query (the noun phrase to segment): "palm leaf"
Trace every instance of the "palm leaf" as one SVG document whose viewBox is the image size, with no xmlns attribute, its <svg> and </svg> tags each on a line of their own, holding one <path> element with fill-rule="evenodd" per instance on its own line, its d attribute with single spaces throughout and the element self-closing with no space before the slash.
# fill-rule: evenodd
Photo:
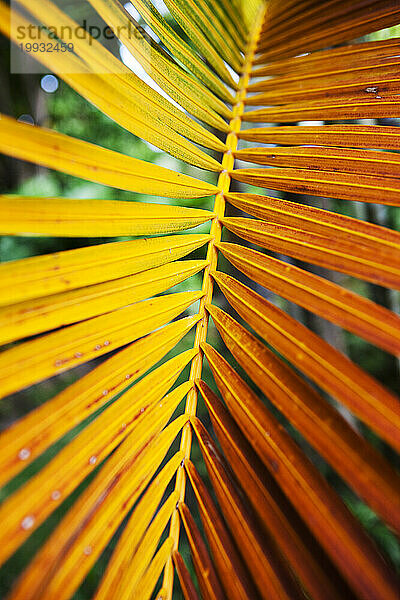
<svg viewBox="0 0 400 600">
<path fill-rule="evenodd" d="M 6 346 L 0 356 L 0 396 L 5 397 L 77 367 L 83 371 L 76 381 L 7 428 L 0 438 L 0 457 L 2 489 L 0 563 L 5 563 L 44 530 L 48 534 L 8 594 L 11 600 L 69 600 L 101 561 L 108 563 L 96 582 L 95 600 L 179 599 L 176 572 L 185 600 L 284 598 L 396 600 L 397 578 L 360 522 L 318 467 L 322 458 L 393 531 L 399 532 L 400 481 L 387 450 L 383 454 L 370 439 L 380 439 L 400 451 L 400 405 L 395 393 L 289 312 L 293 303 L 397 357 L 400 351 L 400 317 L 364 291 L 372 284 L 400 290 L 400 234 L 392 229 L 348 215 L 354 202 L 399 207 L 400 134 L 396 126 L 357 121 L 400 117 L 399 39 L 357 41 L 362 36 L 399 23 L 400 9 L 394 0 L 359 2 L 296 0 L 164 0 L 169 13 L 165 17 L 150 0 L 131 2 L 158 41 L 116 0 L 88 0 L 90 4 L 162 91 L 158 93 L 94 38 L 77 38 L 74 52 L 37 55 L 42 64 L 119 125 L 186 164 L 182 173 L 53 131 L 0 116 L 0 151 L 13 157 L 131 193 L 180 199 L 182 206 L 132 201 L 0 195 L 1 235 L 92 238 L 93 245 L 1 264 L 0 341 Z M 21 10 L 0 3 L 0 31 L 16 43 L 18 26 L 27 27 L 33 18 L 43 25 L 43 40 L 51 40 L 46 26 L 76 27 L 77 23 L 50 0 L 20 0 Z M 213 210 L 190 207 L 192 199 L 213 197 Z M 228 273 L 231 265 L 246 278 L 244 282 Z M 251 186 L 280 192 L 270 197 Z M 212 172 L 202 179 L 192 167 Z M 201 290 L 190 277 L 201 274 Z M 329 123 L 295 125 L 313 119 Z M 59 513 L 57 525 L 50 531 L 50 522 Z"/>
</svg>

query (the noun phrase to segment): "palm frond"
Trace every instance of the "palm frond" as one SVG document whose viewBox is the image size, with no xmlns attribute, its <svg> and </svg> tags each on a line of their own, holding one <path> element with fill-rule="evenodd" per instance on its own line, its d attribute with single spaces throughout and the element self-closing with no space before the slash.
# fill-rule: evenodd
<svg viewBox="0 0 400 600">
<path fill-rule="evenodd" d="M 391 461 L 369 440 L 377 439 L 400 451 L 400 403 L 394 392 L 288 311 L 292 303 L 398 358 L 400 351 L 400 316 L 363 292 L 371 284 L 400 290 L 400 233 L 349 215 L 353 201 L 396 209 L 400 206 L 400 134 L 397 126 L 362 121 L 400 117 L 399 38 L 366 41 L 360 37 L 399 23 L 400 9 L 395 0 L 353 2 L 302 0 L 166 0 L 167 16 L 150 0 L 131 0 L 141 19 L 139 23 L 118 0 L 89 0 L 88 6 L 101 17 L 158 88 L 142 80 L 93 36 L 77 37 L 74 52 L 38 53 L 38 60 L 117 124 L 185 164 L 182 173 L 61 133 L 0 116 L 0 153 L 134 194 L 179 199 L 185 206 L 133 201 L 0 195 L 0 235 L 91 238 L 90 245 L 1 264 L 0 300 L 0 394 L 2 398 L 75 368 L 81 377 L 11 425 L 0 437 L 0 482 L 2 486 L 0 564 L 6 562 L 46 529 L 43 541 L 9 591 L 8 600 L 69 600 L 89 577 L 95 564 L 106 564 L 92 597 L 98 600 L 171 600 L 179 597 L 174 581 L 176 571 L 185 600 L 324 599 L 397 600 L 397 577 L 361 523 L 318 467 L 322 460 L 392 531 L 399 532 L 400 479 Z M 52 40 L 48 28 L 58 22 L 61 43 L 77 22 L 50 0 L 19 0 L 20 8 L 0 2 L 0 32 L 18 44 L 17 28 L 40 22 L 44 41 Z M 204 208 L 192 208 L 190 202 L 205 197 Z M 276 191 L 274 196 L 260 194 L 260 188 Z M 335 199 L 329 211 L 323 197 Z M 201 274 L 201 287 L 192 282 Z"/>
</svg>

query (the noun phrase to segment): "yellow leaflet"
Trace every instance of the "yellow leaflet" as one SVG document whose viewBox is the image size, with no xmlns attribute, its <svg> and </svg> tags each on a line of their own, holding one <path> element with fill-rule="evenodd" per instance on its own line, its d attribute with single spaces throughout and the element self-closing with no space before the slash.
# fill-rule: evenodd
<svg viewBox="0 0 400 600">
<path fill-rule="evenodd" d="M 163 234 L 189 229 L 212 219 L 215 214 L 204 210 L 159 204 L 136 202 L 59 198 L 28 197 L 13 195 L 0 195 L 0 233 L 8 235 L 37 234 L 47 236 L 80 237 L 137 236 Z"/>
<path fill-rule="evenodd" d="M 336 10 L 328 17 L 322 5 L 315 15 L 300 20 L 296 19 L 275 36 L 267 35 L 264 43 L 260 44 L 259 51 L 268 51 L 262 55 L 266 62 L 272 60 L 292 57 L 318 50 L 336 46 L 341 43 L 359 38 L 369 33 L 393 26 L 398 24 L 400 11 L 396 2 L 389 0 L 382 0 L 378 2 L 369 3 L 352 12 Z M 342 15 L 347 12 L 345 19 Z M 347 7 L 341 3 L 341 7 Z"/>
<path fill-rule="evenodd" d="M 195 26 L 193 21 L 188 17 L 188 13 L 168 1 L 164 4 L 166 4 L 171 13 L 185 32 L 186 32 L 196 48 L 211 66 L 223 81 L 228 84 L 231 88 L 236 89 L 237 85 L 225 65 L 224 62 L 219 54 L 208 41 L 205 35 L 201 32 L 200 28 Z M 174 36 L 176 41 L 179 40 L 178 34 L 171 28 L 171 37 Z M 180 59 L 180 55 L 176 56 Z"/>
<path fill-rule="evenodd" d="M 18 473 L 67 432 L 103 406 L 119 393 L 133 383 L 165 356 L 199 320 L 199 314 L 172 323 L 137 341 L 120 351 L 35 410 L 3 432 L 0 437 L 0 487 Z"/>
<path fill-rule="evenodd" d="M 253 129 L 245 129 L 237 134 L 240 139 L 261 143 L 289 145 L 316 145 L 328 147 L 371 148 L 386 150 L 398 150 L 400 146 L 400 134 L 397 127 L 378 125 L 365 126 L 356 124 L 352 125 L 347 124 L 335 125 L 329 124 L 321 126 L 295 126 L 261 127 Z"/>
<path fill-rule="evenodd" d="M 182 292 L 184 293 L 171 294 L 142 302 L 68 327 L 21 344 L 3 352 L 0 356 L 0 398 L 4 396 L 107 353 L 148 333 L 169 322 L 202 296 L 202 292 Z"/>
<path fill-rule="evenodd" d="M 144 575 L 138 584 L 136 589 L 131 596 L 132 600 L 147 600 L 150 598 L 159 577 L 167 561 L 171 555 L 174 542 L 173 538 L 169 537 L 163 544 Z"/>
<path fill-rule="evenodd" d="M 208 549 L 205 543 L 201 533 L 187 505 L 183 501 L 178 505 L 180 521 L 184 527 L 189 544 L 192 561 L 196 575 L 202 598 L 207 598 L 207 600 L 225 600 L 226 597 L 223 592 L 221 586 L 214 568 L 214 564 L 212 560 Z"/>
<path fill-rule="evenodd" d="M 108 313 L 124 306 L 132 304 L 156 295 L 178 284 L 201 270 L 207 265 L 207 261 L 182 261 L 166 265 L 127 277 L 63 293 L 19 303 L 15 305 L 0 307 L 0 344 L 2 344 L 83 320 L 102 314 Z"/>
<path fill-rule="evenodd" d="M 69 71 L 65 67 L 66 53 L 62 53 L 60 58 L 61 62 L 57 62 L 58 57 L 53 53 L 49 56 L 45 53 L 38 53 L 37 58 L 48 65 L 50 69 L 54 71 L 56 61 L 61 67 L 62 71 L 60 75 L 64 77 L 66 71 L 76 73 L 83 73 L 89 70 L 97 74 L 102 81 L 114 89 L 118 89 L 118 99 L 121 103 L 124 97 L 131 112 L 134 105 L 145 105 L 148 114 L 157 115 L 159 126 L 167 126 L 184 136 L 206 147 L 222 152 L 226 149 L 225 144 L 214 135 L 182 111 L 140 79 L 118 59 L 107 50 L 96 40 L 90 36 L 90 40 L 74 38 L 74 52 L 82 61 L 68 53 L 74 67 Z M 53 4 L 47 0 L 39 2 L 29 2 L 21 0 L 23 7 L 42 21 L 44 13 L 51 23 L 57 23 L 62 38 L 62 26 L 74 28 L 77 24 Z M 19 42 L 15 37 L 18 25 L 28 24 L 13 7 L 13 28 L 10 32 L 10 9 L 0 1 L 0 30 L 8 37 L 13 36 L 14 41 Z M 64 41 L 69 42 L 69 38 L 64 37 Z"/>
<path fill-rule="evenodd" d="M 372 590 L 371 596 L 390 598 L 395 600 L 397 588 L 384 563 L 359 523 L 347 509 L 340 498 L 335 494 L 315 467 L 307 458 L 294 441 L 257 396 L 238 375 L 234 369 L 207 344 L 202 344 L 203 350 L 210 356 L 215 356 L 220 364 L 217 368 L 212 367 L 219 388 L 234 418 L 278 484 L 289 498 L 294 500 L 309 528 L 318 536 L 322 532 L 319 539 L 332 559 L 347 577 L 352 586 L 356 589 L 359 582 L 353 568 L 358 562 L 361 574 L 368 567 L 369 584 Z M 342 541 L 338 548 L 338 535 Z"/>
<path fill-rule="evenodd" d="M 318 394 L 253 336 L 233 319 L 214 307 L 208 308 L 226 346 L 256 385 L 269 397 L 271 401 L 288 420 L 333 467 L 350 486 L 395 530 L 399 522 L 395 507 L 400 504 L 400 481 L 390 465 L 375 451 L 368 444 L 363 438 L 357 435 L 333 406 Z"/>
<path fill-rule="evenodd" d="M 210 235 L 182 235 L 175 236 L 111 243 L 77 249 L 0 264 L 0 305 L 10 304 L 29 299 L 36 298 L 101 282 L 115 279 L 150 269 L 173 261 L 184 256 L 209 241 Z"/>
<path fill-rule="evenodd" d="M 158 118 L 157 112 L 150 111 L 141 96 L 125 98 L 123 93 L 116 94 L 110 78 L 99 75 L 73 54 L 69 52 L 38 53 L 40 60 L 45 66 L 59 75 L 81 95 L 123 127 L 132 133 L 152 143 L 176 157 L 198 167 L 217 171 L 222 170 L 218 162 L 182 137 Z M 18 44 L 18 29 L 28 30 L 29 22 L 19 17 L 17 12 L 13 13 L 13 26 L 10 33 L 13 40 Z M 42 30 L 41 39 L 44 44 L 53 42 L 53 38 Z M 39 18 L 43 22 L 43 9 L 41 5 Z M 50 26 L 52 22 L 49 18 L 43 23 Z"/>
<path fill-rule="evenodd" d="M 195 494 L 205 533 L 212 553 L 219 578 L 223 583 L 226 594 L 232 600 L 247 600 L 251 597 L 257 596 L 255 589 L 244 569 L 240 555 L 233 544 L 228 531 L 220 513 L 209 492 L 205 483 L 201 478 L 193 463 L 189 459 L 185 463 L 185 469 Z M 242 486 L 250 498 L 249 489 Z M 173 561 L 176 567 L 176 555 Z M 199 430 L 195 424 L 196 434 Z M 214 398 L 217 403 L 219 398 Z"/>
<path fill-rule="evenodd" d="M 381 244 L 379 251 L 370 243 L 364 245 L 356 242 L 349 235 L 345 236 L 336 230 L 336 237 L 328 236 L 325 230 L 322 234 L 312 232 L 316 229 L 317 221 L 307 228 L 287 226 L 254 219 L 230 218 L 223 220 L 223 224 L 230 230 L 245 239 L 266 248 L 295 257 L 301 260 L 344 272 L 359 278 L 374 282 L 389 287 L 400 289 L 400 267 L 399 254 Z"/>
<path fill-rule="evenodd" d="M 157 507 L 161 501 L 167 486 L 178 468 L 184 457 L 183 451 L 178 451 L 170 460 L 151 484 L 132 514 L 120 538 L 108 564 L 106 572 L 94 597 L 94 600 L 107 600 L 114 597 L 121 575 L 129 564 L 132 554 L 136 552 L 139 543 L 156 511 Z"/>
<path fill-rule="evenodd" d="M 169 521 L 172 514 L 175 510 L 179 499 L 179 495 L 178 491 L 174 491 L 163 503 L 147 530 L 131 561 L 120 574 L 118 585 L 116 589 L 116 597 L 122 600 L 127 600 L 131 597 L 132 589 L 141 590 L 141 580 L 145 573 L 153 557 L 165 528 Z"/>
<path fill-rule="evenodd" d="M 129 436 L 132 448 L 138 451 L 153 433 L 164 427 L 188 390 L 187 385 L 162 398 L 194 355 L 195 351 L 191 350 L 179 355 L 154 371 L 128 391 L 116 402 L 109 407 L 60 452 L 44 468 L 8 499 L 3 504 L 0 510 L 7 522 L 1 534 L 0 562 L 4 562 L 10 555 L 57 507 L 83 480 L 87 475 L 125 439 Z M 25 518 L 30 515 L 33 519 L 30 527 L 21 527 Z"/>
<path fill-rule="evenodd" d="M 230 104 L 234 104 L 234 98 L 220 80 L 195 53 L 189 44 L 179 37 L 176 32 L 162 16 L 150 0 L 132 0 L 132 3 L 146 22 L 147 22 L 163 43 L 169 48 L 174 56 L 192 73 L 196 76 L 210 89 L 214 92 L 222 99 Z M 224 68 L 224 78 L 230 86 L 235 87 L 235 83 L 226 68 Z"/>
<path fill-rule="evenodd" d="M 221 164 L 212 157 L 177 133 L 161 120 L 156 112 L 150 112 L 146 101 L 140 96 L 135 97 L 130 93 L 128 98 L 124 98 L 122 93 L 115 94 L 115 89 L 112 76 L 100 77 L 88 69 L 86 73 L 68 74 L 62 71 L 57 73 L 81 95 L 131 133 L 147 141 L 175 157 L 199 168 L 218 172 L 222 170 Z M 70 53 L 60 54 L 61 58 Z"/>
<path fill-rule="evenodd" d="M 400 418 L 399 401 L 397 397 L 324 340 L 261 296 L 233 278 L 223 273 L 217 273 L 214 278 L 232 306 L 257 333 L 301 371 L 312 379 L 340 402 L 347 406 L 352 412 L 396 448 L 400 448 Z"/>
<path fill-rule="evenodd" d="M 240 51 L 243 48 L 238 48 L 237 41 L 232 40 L 231 28 L 226 26 L 222 26 L 218 19 L 220 13 L 217 7 L 210 8 L 205 0 L 177 0 L 177 3 L 181 5 L 182 10 L 186 15 L 190 15 L 191 22 L 200 29 L 219 53 L 222 58 L 224 58 L 237 73 L 240 73 L 243 61 L 243 57 Z M 219 4 L 215 1 L 215 5 Z"/>
<path fill-rule="evenodd" d="M 131 436 L 119 447 L 92 483 L 81 496 L 29 565 L 9 600 L 32 600 L 39 597 L 43 600 L 66 600 L 70 598 L 94 563 L 125 516 L 133 505 L 162 461 L 175 438 L 188 419 L 186 415 L 176 418 L 160 435 L 150 430 L 146 421 L 147 435 L 137 446 L 136 439 Z M 64 568 L 56 570 L 61 559 Z"/>
<path fill-rule="evenodd" d="M 179 551 L 173 549 L 172 557 L 173 559 L 173 565 L 175 568 L 180 584 L 184 598 L 188 600 L 199 600 L 199 597 L 196 588 L 186 565 Z M 156 595 L 157 600 L 164 600 L 169 597 L 165 590 L 161 589 Z M 172 562 L 170 560 L 166 569 L 172 568 Z"/>
<path fill-rule="evenodd" d="M 228 119 L 231 117 L 231 112 L 223 102 L 209 91 L 192 76 L 187 73 L 172 60 L 159 51 L 155 44 L 149 42 L 144 31 L 137 27 L 136 23 L 120 4 L 113 0 L 89 0 L 92 5 L 118 36 L 121 41 L 140 63 L 146 71 L 164 90 L 168 94 L 184 108 L 201 120 L 222 131 L 229 131 L 227 123 L 223 120 L 222 116 Z"/>
<path fill-rule="evenodd" d="M 251 31 L 254 25 L 254 22 L 257 18 L 261 8 L 264 4 L 262 0 L 232 0 L 232 4 L 236 5 L 236 9 L 241 17 L 245 30 Z"/>
<path fill-rule="evenodd" d="M 242 48 L 246 42 L 248 37 L 248 34 L 244 25 L 240 9 L 230 0 L 220 0 L 218 4 L 220 17 L 221 21 L 225 22 L 228 27 L 231 22 L 234 27 L 231 32 L 235 31 L 236 38 L 238 41 L 238 47 Z M 214 6 L 213 0 L 208 0 L 208 4 L 212 7 Z"/>
<path fill-rule="evenodd" d="M 4 115 L 0 115 L 0 151 L 20 159 L 29 161 L 85 179 L 118 188 L 141 193 L 170 197 L 189 198 L 211 195 L 218 191 L 215 186 L 165 168 L 112 151 L 68 136 L 27 124 L 21 123 Z"/>
<path fill-rule="evenodd" d="M 240 60 L 234 58 L 223 40 L 213 28 L 212 21 L 208 20 L 203 24 L 204 17 L 201 12 L 190 3 L 185 0 L 166 0 L 165 3 L 172 15 L 191 40 L 198 51 L 212 66 L 215 70 L 231 87 L 236 88 L 237 86 L 233 81 L 231 77 L 226 75 L 227 70 L 223 60 L 228 55 L 233 68 L 240 72 Z"/>
<path fill-rule="evenodd" d="M 201 3 L 207 5 L 204 10 L 205 15 L 209 15 L 210 11 L 214 11 L 215 16 L 213 20 L 214 25 L 222 36 L 227 38 L 228 47 L 232 53 L 233 51 L 236 57 L 242 65 L 243 59 L 242 54 L 245 50 L 246 42 L 246 37 L 242 35 L 238 20 L 231 17 L 237 16 L 234 10 L 231 8 L 227 10 L 223 7 L 221 2 L 214 3 L 210 0 L 206 0 L 206 2 Z"/>
<path fill-rule="evenodd" d="M 265 221 L 285 225 L 337 239 L 353 242 L 354 246 L 370 246 L 374 248 L 377 255 L 381 254 L 382 244 L 390 247 L 394 256 L 399 255 L 400 249 L 400 233 L 390 229 L 337 213 L 263 195 L 241 193 L 237 194 L 226 194 L 227 200 L 238 208 Z M 338 136 L 343 140 L 344 135 L 341 131 Z M 315 140 L 308 140 L 303 143 L 313 143 Z M 370 141 L 376 144 L 376 136 Z M 279 126 L 280 130 L 285 128 Z M 303 129 L 301 126 L 296 129 Z M 385 127 L 375 127 L 383 129 Z"/>
<path fill-rule="evenodd" d="M 213 158 L 182 137 L 159 119 L 157 112 L 149 111 L 147 104 L 142 97 L 131 93 L 125 95 L 121 92 L 116 95 L 112 80 L 107 75 L 102 77 L 69 52 L 51 53 L 39 53 L 40 61 L 60 76 L 81 95 L 110 117 L 117 123 L 133 134 L 153 144 L 177 158 L 201 168 L 216 171 L 222 170 L 220 164 Z M 52 43 L 52 38 L 48 35 L 41 34 L 44 43 Z M 12 33 L 17 30 L 13 26 Z M 27 21 L 25 27 L 29 26 Z"/>
<path fill-rule="evenodd" d="M 400 355 L 400 319 L 396 314 L 377 304 L 336 284 L 302 269 L 253 250 L 236 244 L 222 243 L 217 246 L 229 261 L 251 279 L 275 293 L 348 330 L 391 353 Z"/>
</svg>

